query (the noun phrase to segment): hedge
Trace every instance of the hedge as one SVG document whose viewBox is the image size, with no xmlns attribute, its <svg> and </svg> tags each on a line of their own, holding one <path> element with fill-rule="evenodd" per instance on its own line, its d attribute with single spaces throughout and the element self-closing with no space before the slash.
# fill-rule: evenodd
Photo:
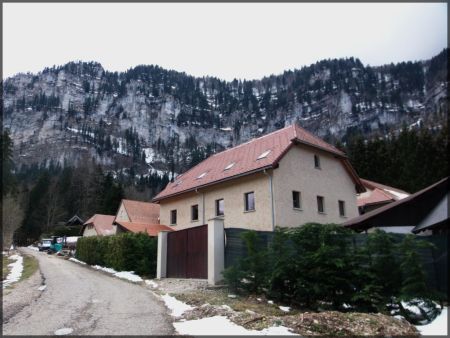
<svg viewBox="0 0 450 338">
<path fill-rule="evenodd" d="M 403 308 L 402 301 L 416 301 L 420 299 L 430 310 L 427 320 L 436 315 L 435 307 L 432 300 L 440 300 L 445 297 L 426 287 L 426 277 L 417 249 L 430 244 L 416 240 L 414 235 L 407 236 L 399 243 L 395 243 L 391 235 L 381 231 L 376 231 L 368 235 L 367 243 L 363 246 L 357 246 L 353 244 L 354 233 L 340 225 L 308 223 L 299 228 L 277 229 L 272 240 L 267 247 L 255 231 L 242 232 L 241 236 L 246 246 L 246 254 L 225 270 L 223 276 L 228 285 L 233 291 L 246 294 L 264 294 L 272 299 L 304 308 L 315 310 L 327 309 L 331 310 L 393 313 L 397 313 L 409 319 L 407 309 Z"/>
<path fill-rule="evenodd" d="M 83 237 L 78 240 L 75 254 L 76 258 L 91 265 L 98 265 L 111 268 L 117 271 L 134 271 L 136 274 L 153 278 L 156 274 L 157 248 L 157 238 L 149 236 L 143 233 L 124 233 L 119 235 L 109 236 L 102 236 Z"/>
</svg>

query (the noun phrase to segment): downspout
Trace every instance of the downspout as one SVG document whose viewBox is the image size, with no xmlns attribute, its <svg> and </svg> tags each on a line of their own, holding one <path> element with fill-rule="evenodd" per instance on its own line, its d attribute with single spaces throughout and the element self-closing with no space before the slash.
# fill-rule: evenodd
<svg viewBox="0 0 450 338">
<path fill-rule="evenodd" d="M 275 229 L 275 212 L 274 207 L 273 188 L 273 176 L 268 173 L 267 173 L 266 169 L 264 169 L 263 173 L 269 177 L 269 191 L 271 203 L 271 211 L 272 231 L 276 230 Z"/>
<path fill-rule="evenodd" d="M 205 221 L 205 199 L 204 192 L 200 193 L 202 194 L 202 224 L 206 224 Z M 197 188 L 196 187 L 195 191 L 198 195 L 199 193 L 199 192 Z"/>
</svg>

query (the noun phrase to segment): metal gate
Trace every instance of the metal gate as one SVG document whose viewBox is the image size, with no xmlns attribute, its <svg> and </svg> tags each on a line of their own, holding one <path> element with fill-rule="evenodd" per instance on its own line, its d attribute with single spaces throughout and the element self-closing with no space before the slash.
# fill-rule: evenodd
<svg viewBox="0 0 450 338">
<path fill-rule="evenodd" d="M 167 244 L 167 277 L 178 278 L 190 278 L 207 279 L 207 225 L 200 226 L 172 232 L 168 233 Z"/>
</svg>

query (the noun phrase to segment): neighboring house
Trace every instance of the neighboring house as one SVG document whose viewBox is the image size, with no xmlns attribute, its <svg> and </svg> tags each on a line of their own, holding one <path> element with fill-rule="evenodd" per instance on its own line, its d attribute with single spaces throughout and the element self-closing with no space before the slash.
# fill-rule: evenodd
<svg viewBox="0 0 450 338">
<path fill-rule="evenodd" d="M 358 231 L 370 231 L 376 228 L 382 229 L 387 232 L 400 233 L 433 234 L 448 233 L 449 225 L 448 203 L 449 199 L 448 182 L 448 177 L 422 190 L 400 200 L 388 204 L 359 216 L 344 223 L 344 225 Z"/>
<path fill-rule="evenodd" d="M 65 226 L 80 226 L 84 224 L 83 220 L 79 217 L 79 216 L 75 215 L 69 219 L 65 224 Z"/>
<path fill-rule="evenodd" d="M 223 218 L 225 227 L 272 231 L 276 226 L 291 227 L 298 226 L 308 222 L 332 223 L 341 223 L 358 215 L 356 193 L 364 192 L 365 188 L 343 152 L 308 132 L 295 124 L 214 155 L 179 176 L 152 200 L 160 204 L 160 216 L 162 224 L 169 224 L 177 230 L 205 224 L 213 217 Z"/>
<path fill-rule="evenodd" d="M 389 203 L 402 199 L 409 196 L 410 194 L 402 190 L 378 183 L 361 178 L 361 181 L 366 189 L 366 192 L 357 195 L 357 203 L 360 215 L 366 213 Z"/>
<path fill-rule="evenodd" d="M 158 204 L 146 202 L 136 201 L 123 199 L 120 205 L 116 216 L 113 223 L 117 225 L 117 233 L 124 232 L 144 232 L 151 236 L 157 236 L 160 231 L 172 231 L 173 229 L 160 223 L 159 219 L 160 211 L 160 207 Z"/>
<path fill-rule="evenodd" d="M 116 232 L 116 227 L 113 223 L 115 218 L 113 215 L 109 215 L 95 214 L 83 224 L 81 232 L 83 237 L 92 236 L 97 236 L 97 235 L 101 236 L 114 235 Z"/>
</svg>

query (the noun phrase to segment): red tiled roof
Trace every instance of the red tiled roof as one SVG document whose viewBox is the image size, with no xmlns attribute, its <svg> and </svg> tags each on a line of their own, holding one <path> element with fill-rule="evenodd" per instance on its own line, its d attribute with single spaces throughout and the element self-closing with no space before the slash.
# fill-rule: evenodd
<svg viewBox="0 0 450 338">
<path fill-rule="evenodd" d="M 186 172 L 177 176 L 176 180 L 168 184 L 165 189 L 158 194 L 153 200 L 158 201 L 168 197 L 180 194 L 200 187 L 209 185 L 233 178 L 270 168 L 275 168 L 278 163 L 281 159 L 293 145 L 297 143 L 306 144 L 323 150 L 332 153 L 341 159 L 346 169 L 353 178 L 359 190 L 365 191 L 358 177 L 349 163 L 343 152 L 310 133 L 296 124 L 287 127 L 221 152 L 211 156 Z M 268 151 L 271 151 L 264 157 L 260 156 Z M 227 166 L 231 166 L 228 170 L 224 170 Z"/>
<path fill-rule="evenodd" d="M 130 200 L 123 199 L 122 202 L 126 210 L 131 222 L 143 223 L 152 224 L 158 224 L 159 222 L 160 209 L 160 205 L 155 203 L 145 202 Z"/>
<path fill-rule="evenodd" d="M 129 231 L 135 233 L 141 232 L 145 232 L 150 236 L 157 236 L 160 231 L 172 231 L 174 230 L 170 227 L 165 225 L 160 224 L 156 224 L 140 223 L 132 222 L 116 221 L 116 223 L 125 228 Z"/>
<path fill-rule="evenodd" d="M 373 204 L 383 203 L 395 201 L 397 199 L 395 199 L 387 193 L 380 189 L 376 188 L 372 191 L 368 193 L 370 194 L 366 197 L 358 197 L 357 200 L 357 205 L 358 207 L 366 205 Z"/>
<path fill-rule="evenodd" d="M 95 214 L 83 224 L 83 227 L 82 231 L 83 233 L 85 227 L 91 223 L 94 227 L 98 235 L 112 235 L 113 233 L 113 224 L 115 217 L 116 216 L 109 215 Z"/>
<path fill-rule="evenodd" d="M 407 192 L 400 189 L 389 186 L 376 182 L 361 178 L 360 179 L 364 186 L 369 187 L 367 188 L 373 189 L 377 188 L 385 190 L 389 190 L 397 192 L 404 194 L 411 194 Z"/>
</svg>

